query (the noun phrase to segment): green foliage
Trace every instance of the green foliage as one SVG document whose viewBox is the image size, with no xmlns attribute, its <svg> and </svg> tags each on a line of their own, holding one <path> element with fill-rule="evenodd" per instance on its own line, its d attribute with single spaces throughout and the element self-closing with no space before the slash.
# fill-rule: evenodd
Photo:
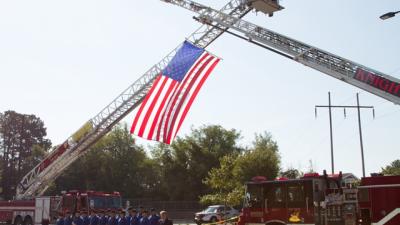
<svg viewBox="0 0 400 225">
<path fill-rule="evenodd" d="M 14 111 L 7 111 L 0 114 L 0 153 L 2 164 L 1 174 L 4 179 L 1 180 L 2 194 L 3 198 L 10 200 L 15 193 L 15 188 L 18 181 L 40 161 L 42 160 L 46 152 L 51 146 L 50 140 L 46 139 L 46 129 L 42 120 L 34 115 L 21 114 Z"/>
<path fill-rule="evenodd" d="M 237 159 L 238 159 L 237 156 L 232 155 L 228 155 L 220 159 L 220 167 L 216 168 L 212 168 L 208 174 L 208 176 L 204 181 L 204 183 L 214 190 L 216 190 L 221 193 L 224 193 L 229 192 L 239 185 L 238 184 L 242 183 L 236 179 L 236 177 L 233 172 L 235 171 Z"/>
<path fill-rule="evenodd" d="M 166 196 L 170 199 L 177 200 L 198 200 L 198 197 L 209 192 L 209 188 L 202 182 L 212 168 L 217 167 L 221 158 L 227 155 L 237 155 L 243 150 L 237 146 L 237 141 L 241 135 L 234 129 L 228 130 L 216 125 L 210 126 L 204 126 L 197 129 L 192 129 L 191 133 L 183 138 L 177 138 L 171 146 L 160 144 L 156 146 L 152 149 L 153 158 L 157 161 L 161 169 L 160 174 L 161 184 Z"/>
<path fill-rule="evenodd" d="M 243 198 L 244 189 L 243 184 L 255 176 L 264 176 L 268 179 L 273 179 L 277 177 L 279 171 L 280 159 L 278 152 L 278 146 L 268 133 L 256 135 L 255 140 L 251 148 L 239 155 L 230 155 L 223 157 L 220 161 L 220 166 L 211 170 L 204 182 L 209 187 L 213 190 L 213 194 L 209 194 L 201 196 L 201 202 L 204 204 L 218 204 L 239 205 Z"/>
<path fill-rule="evenodd" d="M 214 168 L 209 172 L 207 177 L 203 182 L 212 189 L 214 193 L 201 196 L 200 201 L 203 205 L 216 204 L 239 205 L 243 197 L 242 198 L 244 191 L 243 184 L 237 177 L 236 173 L 238 157 L 237 155 L 229 155 L 222 158 L 220 162 L 220 167 Z"/>
<path fill-rule="evenodd" d="M 282 177 L 284 177 L 290 179 L 295 179 L 300 178 L 303 174 L 303 173 L 296 169 L 292 168 L 288 168 L 287 170 L 281 172 L 280 175 Z"/>
<path fill-rule="evenodd" d="M 112 131 L 97 142 L 84 157 L 73 163 L 56 181 L 51 190 L 48 190 L 49 194 L 56 194 L 63 190 L 79 189 L 84 190 L 119 191 L 127 198 L 144 197 L 151 195 L 158 184 L 158 181 L 153 169 L 153 162 L 147 156 L 142 147 L 136 145 L 134 138 L 130 135 L 126 126 L 116 126 Z"/>
<path fill-rule="evenodd" d="M 47 194 L 56 194 L 63 190 L 80 189 L 89 189 L 105 191 L 119 191 L 127 198 L 151 198 L 157 200 L 198 200 L 199 196 L 208 192 L 209 188 L 202 182 L 213 167 L 218 167 L 220 158 L 226 155 L 237 155 L 243 150 L 235 145 L 240 135 L 236 130 L 227 130 L 219 126 L 204 126 L 194 130 L 188 135 L 182 138 L 178 138 L 171 146 L 159 144 L 150 149 L 152 158 L 148 156 L 142 147 L 135 144 L 135 139 L 130 135 L 126 126 L 118 126 L 97 142 L 86 155 L 71 165 L 57 180 Z"/>
<path fill-rule="evenodd" d="M 389 165 L 384 168 L 382 168 L 382 173 L 385 175 L 400 175 L 400 160 L 396 160 L 394 161 Z"/>
</svg>

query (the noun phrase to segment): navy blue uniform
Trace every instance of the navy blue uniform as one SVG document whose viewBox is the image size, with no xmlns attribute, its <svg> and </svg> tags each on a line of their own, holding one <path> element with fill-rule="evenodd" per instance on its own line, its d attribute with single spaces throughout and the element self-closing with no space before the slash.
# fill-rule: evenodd
<svg viewBox="0 0 400 225">
<path fill-rule="evenodd" d="M 80 217 L 75 217 L 74 221 L 73 221 L 75 225 L 83 225 L 83 219 Z"/>
<path fill-rule="evenodd" d="M 133 216 L 129 215 L 127 216 L 126 217 L 126 221 L 128 225 L 130 225 L 132 217 Z"/>
<path fill-rule="evenodd" d="M 102 216 L 99 220 L 99 225 L 107 225 L 108 220 L 106 216 Z"/>
<path fill-rule="evenodd" d="M 108 225 L 118 225 L 118 221 L 117 221 L 116 217 L 110 217 L 108 221 Z"/>
<path fill-rule="evenodd" d="M 140 225 L 150 225 L 150 222 L 148 218 L 146 217 L 142 217 L 140 220 Z"/>
<path fill-rule="evenodd" d="M 64 218 L 58 218 L 56 224 L 57 225 L 64 225 Z"/>
<path fill-rule="evenodd" d="M 140 225 L 140 221 L 138 217 L 139 216 L 135 216 L 133 217 L 132 217 L 129 225 Z"/>
<path fill-rule="evenodd" d="M 64 225 L 72 225 L 72 221 L 73 221 L 71 217 L 72 216 L 69 216 L 65 218 L 64 221 Z"/>
<path fill-rule="evenodd" d="M 83 224 L 84 225 L 90 225 L 90 220 L 88 216 L 82 216 Z"/>
<path fill-rule="evenodd" d="M 124 217 L 119 217 L 118 221 L 118 225 L 128 225 L 126 217 L 122 216 Z"/>
<path fill-rule="evenodd" d="M 150 225 L 158 225 L 160 218 L 159 216 L 155 215 L 151 215 L 149 218 Z"/>
<path fill-rule="evenodd" d="M 89 219 L 90 223 L 88 224 L 93 225 L 98 225 L 99 224 L 99 220 L 98 216 L 94 215 L 95 216 L 90 216 Z"/>
</svg>

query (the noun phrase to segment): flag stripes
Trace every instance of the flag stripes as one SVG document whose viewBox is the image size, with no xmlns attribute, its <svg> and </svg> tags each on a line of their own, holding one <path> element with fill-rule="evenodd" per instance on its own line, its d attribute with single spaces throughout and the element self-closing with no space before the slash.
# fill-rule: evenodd
<svg viewBox="0 0 400 225">
<path fill-rule="evenodd" d="M 131 133 L 135 134 L 146 139 L 159 141 L 169 144 L 172 142 L 180 128 L 189 110 L 205 81 L 218 63 L 220 59 L 204 51 L 203 52 L 193 64 L 181 81 L 174 79 L 172 75 L 165 75 L 165 70 L 157 77 L 145 98 L 141 104 L 132 124 Z M 180 70 L 179 65 L 174 64 L 174 70 Z"/>
</svg>

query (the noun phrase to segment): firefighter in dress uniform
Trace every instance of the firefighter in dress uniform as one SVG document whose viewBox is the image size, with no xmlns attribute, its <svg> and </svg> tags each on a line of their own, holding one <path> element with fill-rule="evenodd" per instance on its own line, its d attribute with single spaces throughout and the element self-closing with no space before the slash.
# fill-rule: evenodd
<svg viewBox="0 0 400 225">
<path fill-rule="evenodd" d="M 99 217 L 99 225 L 107 225 L 108 219 L 106 213 L 105 215 L 105 210 L 100 210 Z"/>
<path fill-rule="evenodd" d="M 118 225 L 128 225 L 127 220 L 125 216 L 125 211 L 122 209 L 120 209 L 119 214 L 118 221 Z"/>
<path fill-rule="evenodd" d="M 89 217 L 89 225 L 98 225 L 99 223 L 99 218 L 97 214 L 97 211 L 93 210 L 92 210 Z"/>
<path fill-rule="evenodd" d="M 132 217 L 132 212 L 130 212 L 134 209 L 131 207 L 130 206 L 127 210 L 128 212 L 128 216 L 127 214 L 126 219 L 127 225 L 130 225 Z"/>
<path fill-rule="evenodd" d="M 118 225 L 117 219 L 116 216 L 116 212 L 115 210 L 111 210 L 110 212 L 110 216 L 109 216 L 107 225 Z"/>
<path fill-rule="evenodd" d="M 153 207 L 151 210 L 151 214 L 149 218 L 150 225 L 158 225 L 160 218 L 157 214 L 155 209 Z"/>
<path fill-rule="evenodd" d="M 66 211 L 64 221 L 63 219 L 64 223 L 63 225 L 72 225 L 73 220 L 70 212 L 68 211 Z"/>
<path fill-rule="evenodd" d="M 57 222 L 56 220 L 56 225 L 64 225 L 64 215 L 60 212 L 58 215 Z"/>
<path fill-rule="evenodd" d="M 80 212 L 78 211 L 76 211 L 74 217 L 72 224 L 75 225 L 83 225 L 83 220 L 81 216 L 80 217 Z"/>
<path fill-rule="evenodd" d="M 132 209 L 131 212 L 131 220 L 129 225 L 140 225 L 140 220 L 137 214 L 137 210 L 136 209 Z"/>
<path fill-rule="evenodd" d="M 83 221 L 83 225 L 88 225 L 90 224 L 90 220 L 88 216 L 88 214 L 86 210 L 85 210 L 81 212 L 83 213 L 82 214 L 81 217 Z"/>
<path fill-rule="evenodd" d="M 139 206 L 138 216 L 139 222 L 143 216 L 144 208 L 143 206 Z"/>
<path fill-rule="evenodd" d="M 142 216 L 140 220 L 140 225 L 150 225 L 150 222 L 148 218 L 148 211 L 146 210 L 144 210 L 142 214 Z"/>
</svg>

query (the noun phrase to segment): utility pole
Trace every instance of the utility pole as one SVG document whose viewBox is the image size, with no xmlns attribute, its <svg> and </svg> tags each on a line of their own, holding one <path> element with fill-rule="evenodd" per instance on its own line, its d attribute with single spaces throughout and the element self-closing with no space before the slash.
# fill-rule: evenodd
<svg viewBox="0 0 400 225">
<path fill-rule="evenodd" d="M 331 94 L 332 93 L 328 92 L 329 104 L 328 106 L 329 110 L 329 115 L 330 131 L 330 139 L 331 155 L 331 166 L 332 174 L 334 174 L 334 161 L 333 144 L 333 137 L 332 120 L 332 111 L 331 98 Z"/>
<path fill-rule="evenodd" d="M 315 117 L 317 117 L 317 109 L 320 108 L 328 108 L 329 112 L 330 135 L 331 157 L 331 162 L 332 174 L 334 174 L 334 160 L 333 139 L 332 118 L 332 108 L 342 108 L 344 111 L 344 116 L 346 119 L 346 109 L 350 109 L 355 108 L 357 109 L 358 119 L 359 135 L 360 141 L 361 155 L 362 167 L 363 177 L 365 177 L 365 164 L 364 155 L 363 140 L 362 136 L 361 115 L 361 109 L 372 109 L 373 117 L 374 119 L 375 117 L 375 111 L 374 106 L 361 106 L 359 102 L 359 93 L 356 94 L 357 100 L 357 105 L 332 105 L 331 100 L 331 94 L 332 93 L 328 92 L 328 105 L 316 105 L 315 108 Z"/>
</svg>

